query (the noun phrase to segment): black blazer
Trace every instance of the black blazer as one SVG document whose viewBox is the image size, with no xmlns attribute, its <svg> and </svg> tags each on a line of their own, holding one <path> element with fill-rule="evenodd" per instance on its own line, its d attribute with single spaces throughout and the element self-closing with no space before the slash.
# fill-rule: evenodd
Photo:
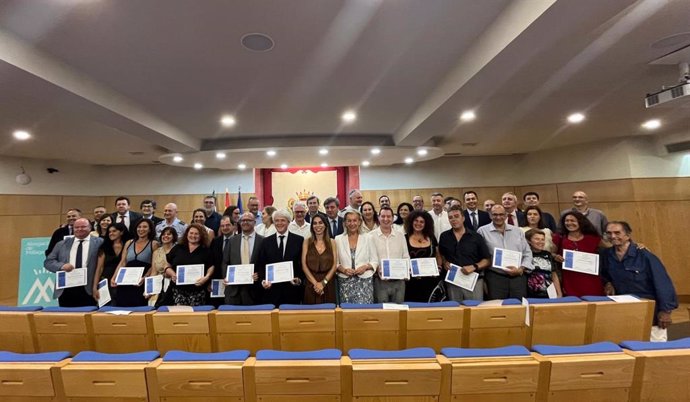
<svg viewBox="0 0 690 402">
<path fill-rule="evenodd" d="M 69 228 L 66 224 L 65 226 L 60 227 L 54 231 L 49 242 L 48 248 L 46 249 L 45 254 L 47 257 L 51 253 L 56 244 L 64 239 L 64 237 L 70 235 Z"/>
<path fill-rule="evenodd" d="M 301 259 L 302 249 L 304 238 L 293 233 L 289 233 L 285 246 L 285 252 L 283 257 L 278 247 L 278 235 L 277 233 L 267 237 L 262 241 L 259 249 L 255 266 L 255 271 L 258 275 L 259 279 L 259 285 L 265 278 L 265 268 L 267 264 L 286 261 L 293 261 L 293 274 L 303 282 L 297 287 L 290 283 L 284 283 L 272 284 L 271 288 L 267 289 L 263 289 L 263 293 L 262 297 L 263 303 L 278 305 L 286 303 L 296 304 L 300 304 L 303 297 L 305 276 L 302 270 Z"/>
<path fill-rule="evenodd" d="M 136 212 L 130 210 L 129 213 L 130 222 L 129 231 L 132 236 L 136 239 L 136 227 L 139 221 L 143 219 L 142 215 Z M 118 221 L 118 212 L 111 213 L 111 218 L 114 223 Z M 155 231 L 155 222 L 153 230 Z"/>
<path fill-rule="evenodd" d="M 480 227 L 491 223 L 491 219 L 489 214 L 485 211 L 477 209 L 477 216 L 478 226 L 475 228 L 472 227 L 472 221 L 468 210 L 463 210 L 464 220 L 464 224 L 465 228 L 475 231 Z"/>
<path fill-rule="evenodd" d="M 241 243 L 242 235 L 238 234 L 231 237 L 228 245 L 223 252 L 221 267 L 221 278 L 224 278 L 226 273 L 226 267 L 229 265 L 237 265 L 241 264 Z M 250 255 L 250 264 L 256 264 L 257 259 L 264 237 L 255 233 L 254 245 Z M 229 286 L 225 288 L 225 292 L 226 296 L 234 297 L 238 295 L 238 293 L 244 289 L 248 291 L 256 285 L 260 285 L 260 281 L 252 285 L 243 285 Z M 256 292 L 261 286 L 256 286 L 255 290 L 250 290 L 251 298 L 255 300 Z M 255 272 L 257 272 L 255 266 Z"/>
<path fill-rule="evenodd" d="M 331 238 L 335 238 L 338 235 L 342 234 L 344 231 L 344 220 L 340 215 L 337 219 L 337 229 L 335 233 L 332 233 L 332 230 L 328 230 L 331 232 Z M 333 229 L 331 227 L 330 217 L 329 219 L 327 216 L 324 216 L 326 222 L 329 227 L 329 229 Z"/>
</svg>

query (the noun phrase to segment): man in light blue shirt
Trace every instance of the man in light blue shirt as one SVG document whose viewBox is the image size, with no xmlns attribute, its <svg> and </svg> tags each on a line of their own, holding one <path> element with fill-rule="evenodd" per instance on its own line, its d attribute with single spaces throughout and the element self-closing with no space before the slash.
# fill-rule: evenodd
<svg viewBox="0 0 690 402">
<path fill-rule="evenodd" d="M 526 278 L 523 271 L 532 269 L 532 252 L 525 238 L 524 233 L 519 227 L 506 224 L 507 213 L 502 205 L 494 205 L 491 210 L 492 223 L 482 226 L 477 231 L 484 239 L 492 256 L 496 248 L 518 251 L 522 254 L 520 267 L 510 266 L 505 269 L 492 267 L 485 271 L 485 282 L 488 288 L 488 300 L 526 297 Z"/>
</svg>

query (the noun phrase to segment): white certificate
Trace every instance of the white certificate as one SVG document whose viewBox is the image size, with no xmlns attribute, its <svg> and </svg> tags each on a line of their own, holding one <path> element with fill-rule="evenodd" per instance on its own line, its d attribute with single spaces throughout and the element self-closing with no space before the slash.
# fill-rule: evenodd
<svg viewBox="0 0 690 402">
<path fill-rule="evenodd" d="M 111 296 L 109 290 L 108 283 L 108 279 L 104 279 L 98 282 L 97 288 L 99 293 L 98 306 L 102 307 L 111 301 Z"/>
<path fill-rule="evenodd" d="M 494 250 L 493 261 L 492 265 L 496 268 L 507 270 L 507 267 L 512 266 L 518 268 L 521 266 L 522 256 L 521 252 L 506 249 L 496 248 Z"/>
<path fill-rule="evenodd" d="M 381 279 L 394 280 L 407 279 L 409 274 L 408 261 L 407 259 L 382 259 L 379 274 Z"/>
<path fill-rule="evenodd" d="M 287 262 L 282 262 L 270 264 L 267 264 L 265 270 L 266 270 L 265 275 L 266 281 L 273 283 L 277 283 L 288 282 L 292 281 L 294 277 L 293 269 L 293 265 L 292 261 L 285 261 Z"/>
<path fill-rule="evenodd" d="M 87 268 L 76 268 L 69 272 L 64 271 L 60 271 L 56 272 L 56 288 L 59 289 L 70 288 L 74 287 L 85 286 L 87 282 L 86 274 Z"/>
<path fill-rule="evenodd" d="M 438 266 L 435 258 L 418 258 L 414 259 L 410 259 L 410 272 L 412 277 L 418 277 L 439 276 Z"/>
<path fill-rule="evenodd" d="M 161 294 L 163 285 L 164 278 L 163 280 L 163 275 L 155 275 L 157 276 L 146 277 L 144 285 L 145 285 L 144 295 L 150 295 Z"/>
<path fill-rule="evenodd" d="M 557 290 L 556 289 L 554 284 L 552 283 L 547 287 L 546 291 L 549 298 L 552 299 L 558 298 Z"/>
<path fill-rule="evenodd" d="M 194 265 L 179 265 L 176 272 L 177 276 L 177 285 L 193 285 L 200 279 L 204 276 L 204 264 L 196 264 Z"/>
<path fill-rule="evenodd" d="M 211 285 L 211 292 L 210 297 L 215 298 L 224 297 L 225 295 L 225 286 L 223 282 L 223 280 L 215 279 L 213 279 Z"/>
<path fill-rule="evenodd" d="M 633 296 L 629 295 L 612 295 L 607 297 L 611 298 L 610 299 L 618 303 L 637 303 L 641 302 L 641 300 Z"/>
<path fill-rule="evenodd" d="M 253 284 L 254 264 L 244 264 L 242 265 L 228 265 L 226 273 L 226 280 L 229 285 Z"/>
<path fill-rule="evenodd" d="M 122 267 L 118 273 L 116 280 L 116 284 L 119 286 L 126 285 L 132 285 L 137 286 L 143 275 L 145 268 L 143 267 Z"/>
<path fill-rule="evenodd" d="M 599 275 L 599 254 L 581 252 L 570 250 L 563 250 L 563 260 L 562 269 L 593 275 Z"/>
<path fill-rule="evenodd" d="M 479 275 L 476 271 L 466 275 L 461 271 L 461 267 L 454 264 L 450 264 L 450 268 L 447 273 L 445 281 L 469 291 L 473 291 L 476 285 Z"/>
</svg>

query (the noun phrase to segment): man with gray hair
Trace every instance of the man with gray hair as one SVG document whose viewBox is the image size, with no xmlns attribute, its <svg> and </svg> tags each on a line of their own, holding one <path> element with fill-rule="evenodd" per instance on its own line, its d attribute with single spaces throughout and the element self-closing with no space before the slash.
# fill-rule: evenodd
<svg viewBox="0 0 690 402">
<path fill-rule="evenodd" d="M 348 193 L 349 201 L 349 205 L 340 211 L 339 216 L 344 218 L 345 213 L 351 210 L 358 211 L 356 212 L 361 212 L 360 208 L 363 202 L 363 197 L 359 189 L 353 189 Z"/>
<path fill-rule="evenodd" d="M 292 233 L 294 233 L 299 235 L 306 239 L 311 236 L 310 229 L 310 223 L 306 222 L 305 218 L 307 211 L 307 207 L 305 203 L 301 201 L 296 201 L 293 205 L 293 213 L 294 219 L 289 223 L 288 230 Z"/>
</svg>

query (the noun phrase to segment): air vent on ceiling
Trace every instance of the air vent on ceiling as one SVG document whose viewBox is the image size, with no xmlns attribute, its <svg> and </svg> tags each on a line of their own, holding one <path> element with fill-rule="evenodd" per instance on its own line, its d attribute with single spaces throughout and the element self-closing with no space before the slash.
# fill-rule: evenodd
<svg viewBox="0 0 690 402">
<path fill-rule="evenodd" d="M 667 152 L 672 153 L 678 152 L 682 152 L 690 150 L 690 141 L 682 141 L 684 142 L 680 142 L 668 144 L 665 145 Z"/>
</svg>

